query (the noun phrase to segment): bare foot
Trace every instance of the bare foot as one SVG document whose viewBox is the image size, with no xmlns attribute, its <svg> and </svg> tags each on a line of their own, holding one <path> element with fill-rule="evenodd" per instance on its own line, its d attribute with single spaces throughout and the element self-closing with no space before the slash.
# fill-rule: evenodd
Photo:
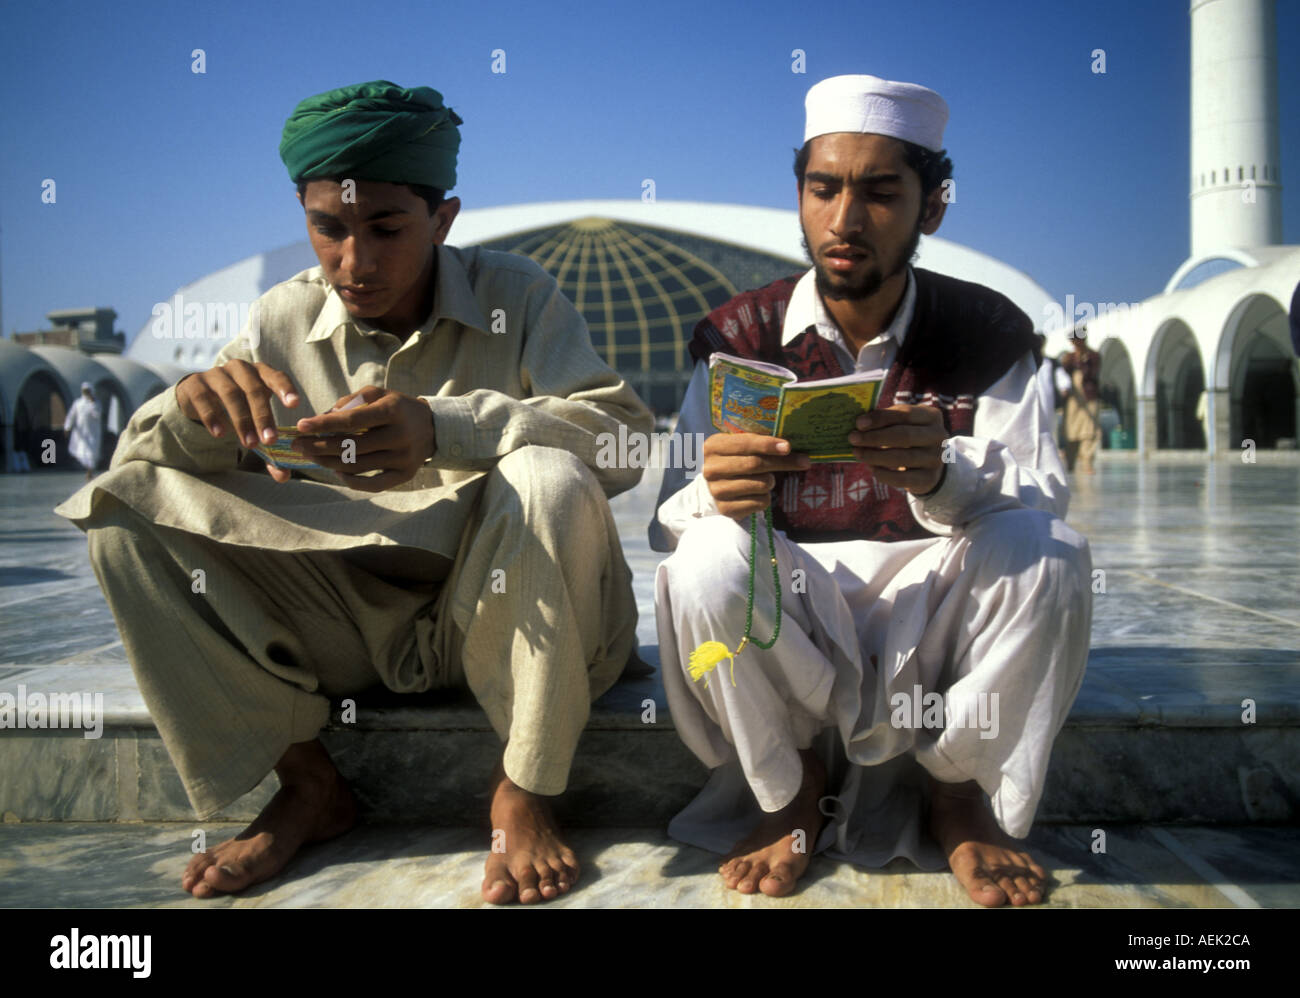
<svg viewBox="0 0 1300 998">
<path fill-rule="evenodd" d="M 349 830 L 356 820 L 356 802 L 319 740 L 291 745 L 275 767 L 282 786 L 258 817 L 236 837 L 193 857 L 182 878 L 182 888 L 197 898 L 207 898 L 219 893 L 236 892 L 273 877 L 285 866 L 302 845 L 335 837 Z"/>
<path fill-rule="evenodd" d="M 974 901 L 988 907 L 1001 906 L 1009 902 L 1016 907 L 1043 901 L 1048 874 L 1029 854 L 1017 848 L 1018 843 L 1001 830 L 991 812 L 985 796 L 974 782 L 958 785 L 941 783 L 932 779 L 931 831 L 946 855 L 952 872 Z"/>
<path fill-rule="evenodd" d="M 758 891 L 773 897 L 786 896 L 795 890 L 797 880 L 806 871 L 811 859 L 810 851 L 818 836 L 825 818 L 818 806 L 825 787 L 825 770 L 818 756 L 811 750 L 802 750 L 803 776 L 800 788 L 793 801 L 780 811 L 764 815 L 757 828 L 734 848 L 718 869 L 727 887 L 750 895 Z"/>
<path fill-rule="evenodd" d="M 491 904 L 506 904 L 517 899 L 524 905 L 549 900 L 566 893 L 577 883 L 580 868 L 574 852 L 560 840 L 560 833 L 547 798 L 523 790 L 508 778 L 500 760 L 494 772 L 491 810 L 492 850 L 486 863 L 482 897 Z"/>
</svg>

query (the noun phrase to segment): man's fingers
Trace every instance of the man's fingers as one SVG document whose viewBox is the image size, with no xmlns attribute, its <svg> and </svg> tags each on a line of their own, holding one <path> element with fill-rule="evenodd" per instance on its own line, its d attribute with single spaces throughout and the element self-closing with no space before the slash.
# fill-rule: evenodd
<svg viewBox="0 0 1300 998">
<path fill-rule="evenodd" d="M 388 451 L 402 453 L 406 448 L 402 445 L 409 444 L 409 437 L 396 426 L 390 424 L 379 428 L 358 432 L 323 435 L 305 434 L 296 438 L 293 443 L 293 448 L 306 456 L 341 456 L 348 441 L 352 441 L 350 450 L 357 455 Z"/>
<path fill-rule="evenodd" d="M 711 484 L 710 489 L 716 502 L 767 499 L 775 485 L 775 478 L 771 474 L 749 478 L 735 478 L 723 479 Z"/>
<path fill-rule="evenodd" d="M 711 454 L 724 455 L 768 455 L 774 457 L 791 454 L 789 442 L 780 438 L 766 435 L 747 433 L 717 433 L 705 438 L 703 452 L 706 457 Z"/>
<path fill-rule="evenodd" d="M 341 410 L 347 407 L 355 407 L 373 402 L 387 394 L 389 390 L 373 385 L 366 385 L 357 391 L 341 397 L 331 406 L 331 410 Z"/>
<path fill-rule="evenodd" d="M 188 417 L 202 422 L 216 438 L 222 436 L 228 428 L 233 430 L 239 443 L 250 448 L 266 440 L 265 429 L 274 432 L 275 422 L 269 399 L 277 392 L 282 400 L 291 399 L 285 404 L 297 404 L 298 399 L 288 376 L 264 364 L 253 365 L 241 360 L 232 360 L 225 364 L 183 379 L 175 388 L 177 401 Z"/>
<path fill-rule="evenodd" d="M 863 413 L 857 417 L 856 425 L 859 430 L 867 430 L 894 425 L 943 425 L 942 414 L 938 408 L 928 405 L 900 404 Z"/>
<path fill-rule="evenodd" d="M 287 373 L 278 370 L 267 364 L 259 362 L 256 366 L 256 370 L 262 381 L 281 401 L 288 408 L 293 408 L 299 403 L 300 397 L 293 384 L 292 380 Z"/>
<path fill-rule="evenodd" d="M 267 462 L 266 466 L 269 474 L 275 481 L 283 483 L 289 481 L 293 474 L 287 469 L 268 463 Z"/>
<path fill-rule="evenodd" d="M 754 478 L 764 475 L 771 476 L 778 472 L 806 470 L 812 464 L 806 455 L 789 455 L 782 457 L 769 457 L 757 455 L 730 456 L 714 455 L 706 458 L 701 466 L 701 473 L 710 483 L 727 479 L 747 477 Z"/>
<path fill-rule="evenodd" d="M 895 424 L 877 429 L 851 431 L 848 438 L 850 445 L 856 447 L 900 448 L 939 447 L 947 436 L 942 426 L 910 424 Z"/>
<path fill-rule="evenodd" d="M 735 434 L 717 433 L 705 439 L 703 450 L 704 457 L 701 473 L 720 512 L 727 516 L 738 519 L 769 507 L 777 473 L 803 471 L 811 466 L 811 461 L 806 454 L 791 453 L 788 441 L 760 434 Z"/>
<path fill-rule="evenodd" d="M 856 459 L 879 469 L 932 469 L 942 464 L 941 453 L 935 448 L 889 448 L 883 449 L 854 447 Z"/>
<path fill-rule="evenodd" d="M 226 431 L 234 426 L 230 419 L 226 399 L 227 395 L 234 393 L 242 394 L 226 372 L 219 367 L 188 377 L 177 385 L 176 390 L 178 403 L 188 416 L 201 422 L 214 437 L 222 437 Z"/>
<path fill-rule="evenodd" d="M 222 396 L 241 441 L 250 448 L 274 438 L 276 425 L 271 403 L 273 391 L 263 380 L 259 370 L 245 363 L 230 362 L 226 369 L 238 391 L 230 391 Z"/>
<path fill-rule="evenodd" d="M 728 502 L 718 503 L 718 509 L 720 514 L 736 520 L 746 519 L 753 514 L 767 510 L 771 505 L 771 493 L 765 493 L 761 497 L 739 502 Z"/>
<path fill-rule="evenodd" d="M 396 417 L 396 397 L 384 389 L 369 386 L 351 396 L 345 396 L 336 403 L 334 410 L 299 420 L 297 426 L 301 432 L 309 434 L 334 433 L 346 433 L 359 429 L 367 429 L 392 423 Z M 363 404 L 341 411 L 341 407 L 359 396 L 363 399 Z M 388 394 L 391 400 L 373 404 Z"/>
</svg>

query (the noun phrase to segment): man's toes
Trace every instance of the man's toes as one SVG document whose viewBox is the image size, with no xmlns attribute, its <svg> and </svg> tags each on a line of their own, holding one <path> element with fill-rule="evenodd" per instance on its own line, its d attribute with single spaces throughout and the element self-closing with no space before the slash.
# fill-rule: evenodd
<svg viewBox="0 0 1300 998">
<path fill-rule="evenodd" d="M 1017 885 L 1014 879 L 1009 875 L 1004 874 L 997 879 L 998 886 L 1012 905 L 1019 906 L 1028 903 L 1028 897 Z"/>
<path fill-rule="evenodd" d="M 734 889 L 750 870 L 750 861 L 745 858 L 736 858 L 722 865 L 719 871 L 728 887 Z"/>
<path fill-rule="evenodd" d="M 556 872 L 545 860 L 538 860 L 535 867 L 538 883 L 538 889 L 543 899 L 552 899 L 560 894 Z"/>
<path fill-rule="evenodd" d="M 192 891 L 196 885 L 202 882 L 205 870 L 215 861 L 208 853 L 204 852 L 196 855 L 191 859 L 182 877 L 182 888 L 187 892 Z"/>
<path fill-rule="evenodd" d="M 737 888 L 741 893 L 750 894 L 754 893 L 759 889 L 759 885 L 762 880 L 769 872 L 769 867 L 765 861 L 759 860 L 752 863 L 747 873 L 737 884 Z"/>
<path fill-rule="evenodd" d="M 543 896 L 539 888 L 539 878 L 537 870 L 530 865 L 519 867 L 515 875 L 515 880 L 518 886 L 518 900 L 523 904 L 535 903 L 542 900 Z"/>
<path fill-rule="evenodd" d="M 787 863 L 777 863 L 768 875 L 761 880 L 759 885 L 762 892 L 768 896 L 779 897 L 789 894 L 795 887 L 796 877 L 792 865 Z"/>
<path fill-rule="evenodd" d="M 207 867 L 203 874 L 204 882 L 213 889 L 224 892 L 232 892 L 240 890 L 249 885 L 252 880 L 252 874 L 243 864 L 228 861 L 221 863 L 215 863 Z"/>
<path fill-rule="evenodd" d="M 1038 903 L 1042 897 L 1040 885 L 1030 877 L 1024 876 L 1019 876 L 1015 878 L 1015 886 L 1026 898 L 1028 903 Z"/>
<path fill-rule="evenodd" d="M 550 864 L 555 884 L 561 894 L 567 892 L 576 882 L 577 872 L 560 859 L 551 859 Z"/>
<path fill-rule="evenodd" d="M 981 870 L 977 870 L 970 878 L 966 885 L 968 893 L 972 900 L 984 906 L 991 907 L 997 907 L 1006 904 L 1009 898 L 1007 893 L 1001 888 Z"/>
<path fill-rule="evenodd" d="M 482 895 L 485 901 L 492 904 L 508 904 L 517 897 L 517 886 L 505 863 L 500 861 L 489 860 L 484 881 L 482 887 Z"/>
</svg>

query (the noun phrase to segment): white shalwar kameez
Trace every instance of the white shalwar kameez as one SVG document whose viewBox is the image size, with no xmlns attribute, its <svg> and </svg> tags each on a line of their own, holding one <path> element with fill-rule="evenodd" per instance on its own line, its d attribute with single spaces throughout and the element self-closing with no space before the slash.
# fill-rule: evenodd
<svg viewBox="0 0 1300 998">
<path fill-rule="evenodd" d="M 976 781 L 989 797 L 998 824 L 1014 838 L 1027 835 L 1042 793 L 1051 747 L 1081 684 L 1088 652 L 1091 617 L 1091 560 L 1087 541 L 1063 522 L 1069 494 L 1031 354 L 1026 352 L 977 402 L 972 436 L 953 437 L 955 457 L 935 495 L 907 500 L 917 520 L 940 537 L 892 542 L 856 541 L 796 544 L 776 531 L 784 619 L 779 639 L 769 652 L 750 645 L 734 660 L 735 686 L 725 659 L 708 681 L 692 682 L 684 665 L 694 647 L 714 639 L 735 648 L 744 631 L 750 545 L 748 523 L 719 515 L 702 475 L 688 482 L 683 469 L 667 469 L 650 541 L 657 550 L 676 550 L 657 570 L 656 609 L 663 676 L 673 721 L 683 740 L 713 772 L 704 790 L 668 827 L 673 838 L 717 852 L 729 852 L 760 817 L 758 810 L 777 811 L 792 801 L 802 780 L 798 750 L 816 745 L 828 769 L 826 822 L 815 848 L 872 868 L 901 855 L 930 870 L 947 864 L 922 822 L 928 774 L 945 783 Z M 911 322 L 917 290 L 909 268 L 907 290 L 890 327 L 852 358 L 818 294 L 812 270 L 796 286 L 783 321 L 783 343 L 811 326 L 833 343 L 846 371 L 890 367 Z M 760 522 L 752 635 L 766 641 L 775 626 L 765 529 Z M 699 363 L 683 404 L 677 432 L 711 434 L 706 365 Z M 846 492 L 858 484 L 849 465 Z M 860 487 L 885 487 L 863 475 Z"/>
<path fill-rule="evenodd" d="M 64 430 L 70 433 L 69 444 L 69 451 L 82 467 L 92 472 L 99 462 L 102 435 L 101 422 L 101 410 L 99 404 L 83 396 L 77 398 L 69 410 L 64 425 Z"/>
</svg>

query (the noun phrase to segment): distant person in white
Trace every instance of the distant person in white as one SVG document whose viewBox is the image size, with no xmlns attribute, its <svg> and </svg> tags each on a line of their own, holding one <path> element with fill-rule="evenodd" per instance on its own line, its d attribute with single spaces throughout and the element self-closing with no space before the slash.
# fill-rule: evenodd
<svg viewBox="0 0 1300 998">
<path fill-rule="evenodd" d="M 99 460 L 102 437 L 101 409 L 95 399 L 92 386 L 88 381 L 81 384 L 81 394 L 69 411 L 63 428 L 68 437 L 70 453 L 86 471 L 86 481 L 91 480 Z"/>
</svg>

